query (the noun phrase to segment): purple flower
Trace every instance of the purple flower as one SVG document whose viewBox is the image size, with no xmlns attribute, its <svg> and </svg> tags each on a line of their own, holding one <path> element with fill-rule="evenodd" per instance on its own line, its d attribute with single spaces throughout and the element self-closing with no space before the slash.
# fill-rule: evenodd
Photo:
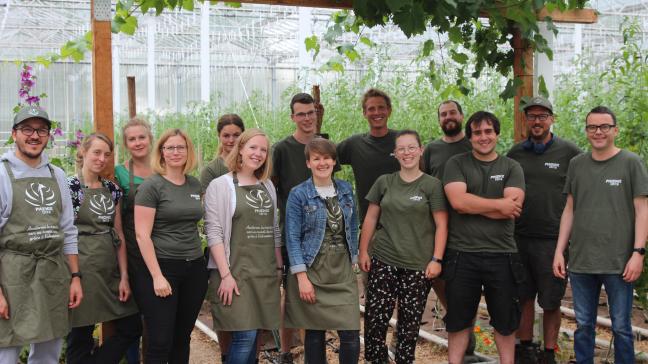
<svg viewBox="0 0 648 364">
<path fill-rule="evenodd" d="M 27 71 L 31 71 L 33 68 L 31 66 L 24 64 L 23 67 L 23 69 Z"/>
<path fill-rule="evenodd" d="M 25 100 L 29 105 L 38 104 L 40 102 L 40 98 L 37 96 L 30 96 Z"/>
<path fill-rule="evenodd" d="M 75 136 L 77 140 L 78 141 L 82 140 L 85 136 L 83 132 L 80 129 L 76 131 Z"/>
<path fill-rule="evenodd" d="M 63 132 L 61 128 L 57 127 L 58 128 L 55 128 L 53 132 L 53 136 L 63 136 Z"/>
<path fill-rule="evenodd" d="M 20 98 L 25 98 L 29 96 L 29 92 L 26 90 L 22 88 L 19 90 L 19 94 Z"/>
<path fill-rule="evenodd" d="M 80 141 L 76 140 L 68 140 L 67 142 L 67 146 L 72 148 L 76 148 L 80 145 Z"/>
</svg>

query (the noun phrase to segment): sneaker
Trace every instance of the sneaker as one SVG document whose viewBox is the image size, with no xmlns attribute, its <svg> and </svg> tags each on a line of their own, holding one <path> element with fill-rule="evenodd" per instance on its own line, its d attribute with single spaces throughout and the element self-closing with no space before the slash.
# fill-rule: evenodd
<svg viewBox="0 0 648 364">
<path fill-rule="evenodd" d="M 544 351 L 540 354 L 539 359 L 539 363 L 542 364 L 557 364 L 557 362 L 555 358 L 555 353 L 553 352 Z"/>
<path fill-rule="evenodd" d="M 516 344 L 515 347 L 515 360 L 514 358 L 516 364 L 538 364 L 538 356 L 539 344 L 534 343 L 530 345 L 524 345 Z"/>
<path fill-rule="evenodd" d="M 279 363 L 282 364 L 293 364 L 293 357 L 291 352 L 287 352 L 285 353 L 281 353 L 279 357 Z"/>
</svg>

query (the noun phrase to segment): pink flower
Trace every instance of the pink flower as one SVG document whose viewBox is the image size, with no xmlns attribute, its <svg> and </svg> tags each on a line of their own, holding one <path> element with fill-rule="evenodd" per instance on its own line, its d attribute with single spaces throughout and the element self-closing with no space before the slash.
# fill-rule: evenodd
<svg viewBox="0 0 648 364">
<path fill-rule="evenodd" d="M 40 102 L 40 98 L 37 96 L 28 96 L 25 101 L 30 105 L 37 104 Z"/>
</svg>

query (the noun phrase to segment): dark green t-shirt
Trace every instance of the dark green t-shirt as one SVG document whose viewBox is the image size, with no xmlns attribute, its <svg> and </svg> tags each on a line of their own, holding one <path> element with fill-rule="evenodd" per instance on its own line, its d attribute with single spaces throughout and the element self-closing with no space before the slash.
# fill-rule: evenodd
<svg viewBox="0 0 648 364">
<path fill-rule="evenodd" d="M 469 140 L 465 138 L 453 143 L 448 143 L 440 139 L 431 142 L 426 146 L 422 157 L 424 162 L 424 172 L 439 179 L 443 179 L 443 173 L 445 165 L 449 158 L 455 155 L 467 152 L 472 150 L 472 146 Z"/>
<path fill-rule="evenodd" d="M 203 210 L 201 200 L 202 189 L 200 183 L 195 177 L 187 176 L 184 185 L 175 185 L 158 174 L 154 174 L 141 184 L 136 195 L 135 204 L 156 209 L 151 235 L 157 258 L 170 259 L 196 259 L 202 256 L 201 241 L 198 232 L 197 222 L 203 217 Z"/>
<path fill-rule="evenodd" d="M 395 137 L 397 132 L 389 129 L 388 134 L 380 138 L 372 136 L 368 133 L 354 135 L 339 143 L 337 147 L 338 162 L 343 165 L 351 165 L 354 174 L 356 185 L 356 193 L 358 201 L 360 217 L 360 223 L 361 225 L 368 207 L 368 202 L 365 198 L 370 189 L 379 176 L 395 172 L 400 169 L 399 163 L 393 155 L 395 147 Z"/>
<path fill-rule="evenodd" d="M 280 221 L 283 223 L 285 215 L 285 208 L 289 194 L 292 188 L 308 179 L 311 175 L 310 169 L 306 167 L 306 159 L 304 154 L 305 144 L 300 143 L 291 135 L 274 144 L 272 150 L 272 177 L 277 181 L 276 185 L 277 191 L 278 206 L 280 210 Z"/>
<path fill-rule="evenodd" d="M 203 190 L 206 190 L 209 185 L 211 181 L 229 172 L 228 168 L 225 166 L 225 162 L 222 157 L 219 156 L 207 164 L 203 169 L 200 174 L 200 178 L 199 179 Z"/>
<path fill-rule="evenodd" d="M 413 182 L 405 182 L 400 177 L 399 172 L 379 176 L 367 195 L 367 201 L 380 205 L 381 210 L 378 228 L 375 233 L 372 248 L 372 255 L 390 265 L 403 268 L 420 271 L 424 270 L 433 255 L 436 226 L 431 212 L 446 209 L 445 197 L 441 181 L 434 177 L 424 174 Z"/>
<path fill-rule="evenodd" d="M 504 156 L 499 156 L 494 161 L 484 162 L 475 158 L 471 151 L 453 157 L 447 162 L 444 172 L 444 185 L 453 182 L 466 182 L 468 193 L 484 198 L 498 199 L 503 197 L 504 189 L 508 187 L 516 187 L 524 190 L 525 186 L 523 171 L 518 162 Z M 460 214 L 450 207 L 449 235 L 447 248 L 467 252 L 513 253 L 517 251 L 516 243 L 514 239 L 514 219 L 493 219 L 477 214 Z"/>
<path fill-rule="evenodd" d="M 566 179 L 570 159 L 583 152 L 574 144 L 553 135 L 553 141 L 543 154 L 537 154 L 532 150 L 525 149 L 522 142 L 516 145 L 508 152 L 507 156 L 519 162 L 523 169 L 526 186 L 524 206 L 521 216 L 516 220 L 515 231 L 519 236 L 546 239 L 557 239 L 560 225 L 560 219 L 565 205 L 566 197 L 562 192 Z"/>
<path fill-rule="evenodd" d="M 622 150 L 613 157 L 605 161 L 594 161 L 590 152 L 577 156 L 570 162 L 564 192 L 573 196 L 574 204 L 573 210 L 574 216 L 569 249 L 569 270 L 576 273 L 605 274 L 621 274 L 632 252 L 634 242 L 635 222 L 634 198 L 648 195 L 648 174 L 644 163 L 638 155 L 628 151 Z"/>
</svg>

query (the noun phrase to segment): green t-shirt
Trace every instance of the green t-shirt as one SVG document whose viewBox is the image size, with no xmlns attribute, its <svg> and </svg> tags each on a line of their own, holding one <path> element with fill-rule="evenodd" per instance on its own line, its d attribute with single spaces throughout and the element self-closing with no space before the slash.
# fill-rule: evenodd
<svg viewBox="0 0 648 364">
<path fill-rule="evenodd" d="M 381 261 L 393 266 L 420 271 L 424 270 L 433 255 L 436 226 L 431 212 L 446 209 L 445 198 L 441 181 L 434 177 L 424 174 L 413 182 L 405 182 L 400 177 L 399 172 L 379 176 L 367 195 L 367 201 L 380 205 L 381 210 L 378 228 L 375 233 L 372 248 L 372 254 Z"/>
<path fill-rule="evenodd" d="M 557 239 L 560 225 L 560 219 L 565 205 L 566 197 L 562 192 L 566 180 L 567 170 L 571 159 L 582 152 L 576 145 L 553 135 L 553 141 L 543 154 L 537 154 L 532 150 L 525 149 L 522 142 L 516 145 L 508 152 L 507 156 L 519 162 L 523 169 L 526 186 L 524 206 L 521 216 L 516 220 L 515 231 L 519 236 L 547 239 Z"/>
<path fill-rule="evenodd" d="M 589 152 L 576 157 L 570 162 L 564 192 L 573 196 L 574 204 L 573 208 L 574 216 L 569 249 L 569 270 L 576 273 L 605 274 L 621 274 L 632 252 L 634 242 L 635 222 L 634 198 L 648 195 L 648 174 L 644 163 L 638 155 L 628 151 L 622 150 L 613 157 L 605 161 L 595 161 Z"/>
<path fill-rule="evenodd" d="M 468 193 L 484 198 L 498 199 L 503 197 L 504 189 L 508 187 L 516 187 L 524 190 L 525 186 L 523 171 L 518 162 L 504 156 L 499 156 L 494 161 L 484 162 L 475 158 L 471 151 L 453 157 L 448 160 L 444 172 L 444 185 L 453 182 L 466 182 Z M 514 219 L 493 219 L 477 214 L 460 214 L 450 207 L 449 235 L 447 248 L 460 251 L 467 252 L 510 253 L 517 252 L 516 243 L 514 239 Z"/>
<path fill-rule="evenodd" d="M 203 169 L 200 174 L 200 178 L 199 179 L 202 186 L 203 190 L 206 190 L 209 185 L 211 181 L 229 172 L 228 168 L 225 166 L 225 162 L 222 157 L 219 156 L 207 164 Z"/>
<path fill-rule="evenodd" d="M 187 176 L 184 185 L 175 185 L 158 174 L 154 174 L 141 184 L 136 195 L 135 204 L 156 209 L 151 235 L 157 258 L 170 259 L 196 259 L 202 256 L 201 241 L 198 232 L 197 222 L 203 217 L 203 210 L 201 200 L 202 189 L 200 183 L 195 177 Z"/>
<path fill-rule="evenodd" d="M 360 223 L 362 223 L 368 207 L 368 202 L 365 198 L 370 189 L 379 176 L 395 172 L 400 169 L 399 163 L 393 155 L 395 147 L 395 137 L 397 132 L 394 130 L 389 130 L 385 136 L 379 138 L 372 136 L 368 133 L 354 135 L 339 143 L 337 147 L 338 162 L 343 165 L 351 165 L 354 174 L 356 185 L 356 194 L 358 201 L 360 217 Z"/>
<path fill-rule="evenodd" d="M 452 143 L 448 143 L 440 139 L 431 142 L 426 146 L 422 157 L 424 162 L 424 172 L 432 176 L 442 179 L 445 165 L 449 158 L 455 155 L 467 152 L 472 150 L 472 146 L 469 140 L 464 138 L 459 141 Z"/>
<path fill-rule="evenodd" d="M 115 166 L 115 177 L 120 187 L 124 193 L 124 200 L 128 195 L 130 190 L 129 177 L 130 177 L 129 170 L 122 164 Z M 134 184 L 136 185 L 141 184 L 144 180 L 143 178 L 138 176 L 134 176 Z"/>
<path fill-rule="evenodd" d="M 290 192 L 292 188 L 308 179 L 311 175 L 310 169 L 306 167 L 306 159 L 304 154 L 305 144 L 300 143 L 291 135 L 272 145 L 272 173 L 273 179 L 277 182 L 276 186 L 277 190 L 278 207 L 281 211 L 280 216 L 280 220 L 283 225 L 286 204 Z"/>
</svg>

